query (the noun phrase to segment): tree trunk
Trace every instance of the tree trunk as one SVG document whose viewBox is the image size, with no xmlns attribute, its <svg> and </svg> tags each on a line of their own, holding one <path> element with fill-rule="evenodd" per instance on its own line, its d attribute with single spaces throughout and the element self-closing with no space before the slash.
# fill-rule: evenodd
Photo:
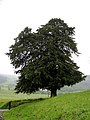
<svg viewBox="0 0 90 120">
<path fill-rule="evenodd" d="M 57 89 L 51 89 L 51 97 L 53 97 L 57 96 Z"/>
</svg>

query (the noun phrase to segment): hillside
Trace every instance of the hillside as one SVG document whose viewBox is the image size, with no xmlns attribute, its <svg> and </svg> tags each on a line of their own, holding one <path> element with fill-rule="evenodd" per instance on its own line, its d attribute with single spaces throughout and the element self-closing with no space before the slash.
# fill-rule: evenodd
<svg viewBox="0 0 90 120">
<path fill-rule="evenodd" d="M 57 97 L 47 99 L 43 100 L 35 101 L 36 100 L 32 101 L 34 102 L 26 103 L 17 107 L 13 108 L 9 111 L 4 113 L 4 115 L 3 115 L 5 120 L 90 120 L 90 91 L 85 91 L 87 92 L 73 93 L 63 94 Z"/>
<path fill-rule="evenodd" d="M 67 86 L 66 86 L 59 91 L 60 92 L 76 92 L 81 91 L 90 90 L 90 75 L 87 75 L 86 79 L 83 81 L 74 85 L 69 87 Z"/>
<path fill-rule="evenodd" d="M 0 74 L 0 85 L 15 84 L 16 84 L 17 78 L 18 80 L 17 76 L 13 75 L 8 75 Z"/>
<path fill-rule="evenodd" d="M 4 75 L 0 74 L 0 84 L 2 84 L 6 82 L 7 82 L 7 77 Z"/>
</svg>

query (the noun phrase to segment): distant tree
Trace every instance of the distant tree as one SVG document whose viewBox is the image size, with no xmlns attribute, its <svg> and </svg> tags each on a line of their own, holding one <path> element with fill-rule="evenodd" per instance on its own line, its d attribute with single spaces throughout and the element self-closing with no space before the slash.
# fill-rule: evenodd
<svg viewBox="0 0 90 120">
<path fill-rule="evenodd" d="M 26 93 L 31 93 L 36 91 L 40 89 L 46 89 L 51 91 L 51 97 L 57 95 L 57 89 L 59 89 L 67 85 L 69 86 L 79 82 L 85 79 L 85 77 L 83 73 L 78 70 L 79 68 L 76 63 L 72 60 L 72 54 L 79 55 L 79 53 L 77 49 L 77 45 L 74 40 L 73 36 L 75 32 L 74 29 L 76 28 L 72 27 L 68 27 L 68 26 L 63 20 L 55 18 L 56 19 L 52 19 L 45 25 L 43 25 L 39 28 L 38 28 L 36 32 L 32 32 L 30 31 L 32 30 L 27 27 L 19 34 L 17 38 L 15 38 L 15 44 L 10 46 L 9 53 L 6 54 L 10 57 L 11 61 L 11 63 L 15 68 L 16 70 L 17 68 L 19 69 L 15 72 L 20 74 L 18 82 L 15 89 L 17 92 L 18 94 L 19 92 Z"/>
</svg>

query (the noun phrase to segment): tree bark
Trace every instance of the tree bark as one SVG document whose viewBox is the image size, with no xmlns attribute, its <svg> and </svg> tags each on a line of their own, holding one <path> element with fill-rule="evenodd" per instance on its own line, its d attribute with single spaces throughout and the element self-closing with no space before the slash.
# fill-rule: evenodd
<svg viewBox="0 0 90 120">
<path fill-rule="evenodd" d="M 51 89 L 51 97 L 53 97 L 57 96 L 57 89 Z"/>
</svg>

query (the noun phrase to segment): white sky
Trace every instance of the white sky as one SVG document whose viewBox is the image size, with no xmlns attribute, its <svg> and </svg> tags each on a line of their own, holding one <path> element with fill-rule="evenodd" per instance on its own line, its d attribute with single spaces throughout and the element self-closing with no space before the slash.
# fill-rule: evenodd
<svg viewBox="0 0 90 120">
<path fill-rule="evenodd" d="M 60 18 L 66 22 L 70 27 L 75 27 L 75 40 L 78 44 L 78 46 L 77 46 L 80 53 L 82 53 L 78 58 L 76 57 L 74 58 L 80 68 L 81 71 L 85 74 L 90 74 L 90 31 L 90 0 L 0 0 L 0 73 L 7 74 L 14 74 L 14 70 L 12 64 L 11 66 L 9 58 L 4 54 L 9 51 L 9 47 L 14 41 L 13 39 L 17 37 L 20 32 L 26 27 L 28 26 L 28 27 L 32 28 L 33 32 L 35 30 L 42 25 L 46 24 L 51 18 Z"/>
</svg>

